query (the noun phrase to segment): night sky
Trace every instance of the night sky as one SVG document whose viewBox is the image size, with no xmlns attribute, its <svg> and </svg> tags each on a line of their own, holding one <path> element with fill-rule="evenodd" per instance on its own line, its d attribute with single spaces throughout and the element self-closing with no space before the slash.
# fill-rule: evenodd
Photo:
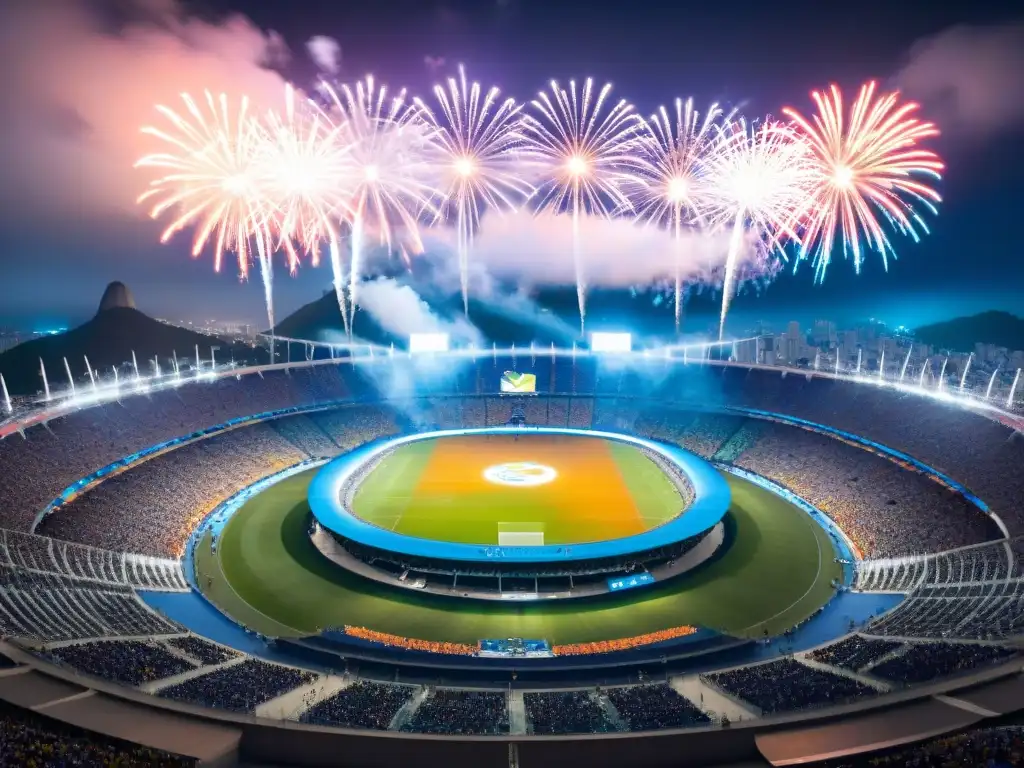
<svg viewBox="0 0 1024 768">
<path fill-rule="evenodd" d="M 6 35 L 54 35 L 42 48 L 86 59 L 93 55 L 60 44 L 63 35 L 97 40 L 114 52 L 127 25 L 150 25 L 156 34 L 188 38 L 188 45 L 208 45 L 181 31 L 201 22 L 212 28 L 243 24 L 224 15 L 242 14 L 259 30 L 277 32 L 292 55 L 277 65 L 282 77 L 306 87 L 318 73 L 306 52 L 305 42 L 317 34 L 335 38 L 341 47 L 341 79 L 370 73 L 424 95 L 431 84 L 464 62 L 474 78 L 499 85 L 504 93 L 528 100 L 553 77 L 607 79 L 645 115 L 680 95 L 741 106 L 749 114 L 777 113 L 785 104 L 810 110 L 809 90 L 835 81 L 850 90 L 869 77 L 910 91 L 944 130 L 936 146 L 949 166 L 940 188 L 945 200 L 924 241 L 897 240 L 900 257 L 885 274 L 873 253 L 860 277 L 847 262 L 834 264 L 823 286 L 813 286 L 811 270 L 782 276 L 760 296 L 740 296 L 736 312 L 775 319 L 827 316 L 842 319 L 877 316 L 893 324 L 912 325 L 995 307 L 1024 314 L 1024 251 L 1020 243 L 1024 180 L 1024 20 L 1016 3 L 875 2 L 682 3 L 521 0 L 458 2 L 380 0 L 368 3 L 318 3 L 224 0 L 178 4 L 168 0 L 94 2 L 88 18 L 65 19 L 69 2 L 52 2 L 53 25 L 36 11 L 34 27 L 12 26 L 11 10 L 0 11 L 0 62 L 8 73 L 34 72 L 19 85 L 0 85 L 0 116 L 17 128 L 0 133 L 0 162 L 21 171 L 0 176 L 0 323 L 75 322 L 92 312 L 106 282 L 117 279 L 131 285 L 141 308 L 154 315 L 260 322 L 263 301 L 258 278 L 241 285 L 231 264 L 215 275 L 208 256 L 190 261 L 188 236 L 158 246 L 157 229 L 122 206 L 116 210 L 82 210 L 76 200 L 93 198 L 93 185 L 109 186 L 112 200 L 132 184 L 131 169 L 83 162 L 74 147 L 117 142 L 87 108 L 62 103 L 62 90 L 44 79 L 73 76 L 79 60 L 4 46 Z M 329 271 L 306 269 L 295 280 L 280 274 L 276 291 L 279 317 L 318 295 L 329 283 Z M 135 58 L 98 55 L 99 65 L 82 68 L 104 82 L 90 98 L 111 100 L 108 110 L 135 117 L 128 104 L 117 105 L 120 85 Z M 172 69 L 164 60 L 150 102 L 173 99 L 176 89 Z M 53 132 L 61 143 L 57 152 L 44 143 L 27 152 L 43 132 Z M 224 67 L 248 55 L 225 44 Z"/>
</svg>

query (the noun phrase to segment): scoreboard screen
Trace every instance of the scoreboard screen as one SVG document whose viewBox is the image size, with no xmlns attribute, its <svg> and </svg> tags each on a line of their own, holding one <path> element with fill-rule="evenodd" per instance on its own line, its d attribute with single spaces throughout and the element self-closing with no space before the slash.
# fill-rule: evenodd
<svg viewBox="0 0 1024 768">
<path fill-rule="evenodd" d="M 527 373 L 519 373 L 512 371 L 505 371 L 501 378 L 500 385 L 500 392 L 510 394 L 536 394 L 536 375 Z"/>
</svg>

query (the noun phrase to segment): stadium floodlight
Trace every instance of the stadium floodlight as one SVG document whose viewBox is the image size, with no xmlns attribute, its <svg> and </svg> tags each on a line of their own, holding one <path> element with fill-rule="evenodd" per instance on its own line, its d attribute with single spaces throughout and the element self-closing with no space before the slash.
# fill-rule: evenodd
<svg viewBox="0 0 1024 768">
<path fill-rule="evenodd" d="M 631 334 L 627 333 L 595 332 L 591 334 L 591 350 L 595 352 L 618 353 L 625 353 L 630 352 L 632 347 L 631 340 Z"/>
<path fill-rule="evenodd" d="M 419 353 L 428 353 L 445 352 L 449 350 L 449 335 L 444 333 L 414 333 L 409 336 L 409 352 L 414 354 Z"/>
</svg>

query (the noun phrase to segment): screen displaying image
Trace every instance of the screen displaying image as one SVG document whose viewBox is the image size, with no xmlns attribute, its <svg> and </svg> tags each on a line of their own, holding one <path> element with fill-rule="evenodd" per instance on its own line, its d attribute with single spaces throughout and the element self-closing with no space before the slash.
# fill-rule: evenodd
<svg viewBox="0 0 1024 768">
<path fill-rule="evenodd" d="M 512 371 L 506 371 L 501 378 L 500 389 L 501 393 L 527 393 L 531 394 L 536 392 L 536 376 L 533 374 L 523 373 L 519 373 Z"/>
</svg>

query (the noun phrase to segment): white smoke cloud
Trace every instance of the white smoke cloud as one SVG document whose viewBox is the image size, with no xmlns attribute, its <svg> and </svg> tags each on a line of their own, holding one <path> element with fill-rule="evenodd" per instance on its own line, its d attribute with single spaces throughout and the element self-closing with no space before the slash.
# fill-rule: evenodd
<svg viewBox="0 0 1024 768">
<path fill-rule="evenodd" d="M 339 74 L 342 56 L 342 50 L 338 41 L 328 36 L 318 35 L 310 39 L 306 44 L 307 51 L 314 62 L 323 72 L 333 75 Z"/>
<path fill-rule="evenodd" d="M 278 105 L 282 97 L 284 81 L 272 68 L 287 60 L 288 51 L 279 35 L 261 30 L 244 17 L 235 14 L 215 23 L 188 16 L 176 0 L 125 0 L 116 6 L 123 24 L 112 30 L 108 17 L 91 9 L 96 6 L 76 0 L 50 0 L 38 3 L 18 2 L 0 4 L 0 70 L 10 74 L 0 92 L 0 109 L 5 121 L 0 146 L 0 163 L 4 177 L 0 199 L 3 215 L 44 223 L 74 223 L 92 232 L 95 220 L 145 216 L 134 202 L 150 179 L 132 166 L 136 159 L 160 146 L 139 132 L 141 126 L 159 121 L 156 104 L 180 108 L 182 91 L 202 96 L 203 89 L 230 94 L 235 104 L 242 95 L 248 95 L 256 109 Z"/>
<path fill-rule="evenodd" d="M 908 95 L 921 101 L 943 128 L 964 133 L 986 134 L 1024 122 L 1024 22 L 992 26 L 955 26 L 915 44 L 896 80 Z"/>
<path fill-rule="evenodd" d="M 359 286 L 358 301 L 360 310 L 369 313 L 386 332 L 404 339 L 412 333 L 447 333 L 453 342 L 478 344 L 483 340 L 480 332 L 461 315 L 449 320 L 436 314 L 411 286 L 401 284 L 390 278 L 378 278 L 367 281 Z"/>
<path fill-rule="evenodd" d="M 641 225 L 629 219 L 605 219 L 597 217 L 583 217 L 579 224 L 581 261 L 584 279 L 588 286 L 621 287 L 648 283 L 674 275 L 677 258 L 682 275 L 690 280 L 704 279 L 725 263 L 728 247 L 728 234 L 709 234 L 696 231 L 684 233 L 677 242 L 671 233 L 657 227 Z M 518 280 L 533 285 L 566 285 L 575 282 L 573 250 L 573 225 L 571 216 L 545 212 L 537 215 L 524 211 L 509 214 L 485 216 L 473 243 L 471 260 L 497 278 Z M 435 236 L 451 244 L 451 233 L 435 232 Z M 745 261 L 752 256 L 753 250 L 749 247 L 741 258 Z"/>
</svg>

